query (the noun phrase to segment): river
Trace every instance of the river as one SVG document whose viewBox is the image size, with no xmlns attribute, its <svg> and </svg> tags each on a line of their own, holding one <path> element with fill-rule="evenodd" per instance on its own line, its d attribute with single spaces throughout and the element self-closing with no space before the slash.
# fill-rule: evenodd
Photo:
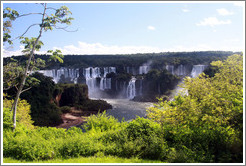
<svg viewBox="0 0 246 166">
<path fill-rule="evenodd" d="M 125 121 L 130 121 L 128 120 L 134 119 L 138 116 L 141 117 L 145 117 L 146 115 L 146 109 L 149 107 L 153 106 L 153 103 L 149 102 L 137 102 L 131 101 L 128 99 L 102 99 L 104 100 L 111 104 L 113 108 L 106 111 L 108 115 L 111 115 L 118 119 L 120 121 L 124 118 Z"/>
</svg>

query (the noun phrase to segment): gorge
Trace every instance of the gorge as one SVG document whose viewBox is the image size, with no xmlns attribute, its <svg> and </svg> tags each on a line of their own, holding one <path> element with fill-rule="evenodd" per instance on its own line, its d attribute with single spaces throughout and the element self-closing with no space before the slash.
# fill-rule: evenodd
<svg viewBox="0 0 246 166">
<path fill-rule="evenodd" d="M 151 65 L 142 65 L 137 67 L 125 67 L 123 71 L 120 71 L 118 68 L 110 66 L 108 67 L 98 67 L 76 68 L 63 68 L 47 70 L 43 70 L 39 71 L 41 73 L 52 78 L 55 83 L 86 84 L 88 87 L 88 92 L 89 98 L 97 99 L 101 99 L 106 101 L 112 105 L 112 109 L 107 109 L 107 114 L 112 115 L 119 120 L 125 119 L 126 120 L 130 120 L 136 118 L 136 116 L 145 117 L 147 107 L 152 106 L 152 102 L 155 100 L 142 100 L 145 102 L 139 102 L 138 98 L 145 98 L 150 94 L 151 98 L 166 94 L 161 87 L 167 84 L 161 85 L 162 81 L 155 78 L 148 78 L 149 71 L 151 72 Z M 167 79 L 171 75 L 180 77 L 179 81 L 171 79 L 172 88 L 166 90 L 175 89 L 177 84 L 186 76 L 192 77 L 196 77 L 203 72 L 207 65 L 180 65 L 176 66 L 172 65 L 166 65 L 162 67 L 164 71 L 169 74 L 166 78 L 164 74 L 162 79 Z M 126 74 L 129 76 L 124 79 L 120 79 L 120 76 Z M 157 81 L 156 84 L 153 82 Z M 156 85 L 151 85 L 154 83 Z"/>
<path fill-rule="evenodd" d="M 145 93 L 143 88 L 146 81 L 145 75 L 151 70 L 151 66 L 143 65 L 145 66 L 139 66 L 137 71 L 137 67 L 125 67 L 125 71 L 121 72 L 118 72 L 118 68 L 114 67 L 99 67 L 77 68 L 65 68 L 67 67 L 57 69 L 45 70 L 38 71 L 46 76 L 52 77 L 55 83 L 75 83 L 73 84 L 82 83 L 87 84 L 89 92 L 89 96 L 95 98 L 100 98 L 103 94 L 108 92 L 113 91 L 118 94 L 117 98 L 125 98 L 132 99 L 136 96 L 140 96 Z M 162 67 L 170 73 L 177 76 L 181 77 L 188 76 L 193 78 L 197 76 L 204 71 L 207 65 L 181 65 L 176 66 L 172 65 L 166 65 Z M 125 73 L 132 75 L 129 80 L 129 77 L 123 80 L 116 77 L 120 75 Z"/>
</svg>

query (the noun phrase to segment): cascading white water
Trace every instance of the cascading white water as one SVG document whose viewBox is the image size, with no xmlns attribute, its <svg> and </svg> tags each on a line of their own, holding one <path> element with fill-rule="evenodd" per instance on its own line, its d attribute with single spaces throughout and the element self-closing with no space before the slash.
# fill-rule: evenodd
<svg viewBox="0 0 246 166">
<path fill-rule="evenodd" d="M 91 67 L 87 67 L 89 68 L 85 68 L 84 71 L 84 76 L 86 80 L 86 83 L 88 87 L 89 95 L 96 91 L 98 89 L 96 83 L 96 78 L 100 77 L 101 75 L 100 68 L 96 67 L 95 68 Z"/>
<path fill-rule="evenodd" d="M 129 82 L 128 86 L 127 87 L 127 98 L 129 99 L 133 99 L 136 95 L 136 86 L 135 85 L 136 79 L 134 76 Z"/>
<path fill-rule="evenodd" d="M 100 89 L 103 90 L 107 89 L 111 89 L 111 78 L 106 78 L 106 77 L 108 73 L 113 73 L 111 72 L 116 73 L 116 68 L 114 67 L 104 67 L 104 73 L 102 78 L 101 76 L 100 85 Z"/>
<path fill-rule="evenodd" d="M 184 76 L 185 74 L 185 66 L 181 64 L 182 65 L 179 65 L 176 71 L 176 75 L 180 76 Z"/>
<path fill-rule="evenodd" d="M 61 69 L 44 70 L 37 71 L 44 74 L 45 76 L 52 77 L 54 82 L 57 83 L 60 81 L 62 75 L 64 75 L 64 77 L 65 79 L 70 78 L 70 82 L 71 81 L 75 83 L 77 83 L 77 80 L 79 76 L 79 69 L 74 69 L 64 68 L 59 68 Z"/>
<path fill-rule="evenodd" d="M 166 70 L 172 74 L 174 75 L 174 66 L 172 65 L 166 65 Z"/>
<path fill-rule="evenodd" d="M 107 78 L 103 77 L 102 79 L 101 77 L 100 84 L 100 89 L 103 90 L 107 89 L 111 89 L 111 78 Z"/>
<path fill-rule="evenodd" d="M 141 66 L 139 68 L 139 74 L 147 74 L 149 70 L 149 66 L 145 65 Z"/>
<path fill-rule="evenodd" d="M 191 77 L 194 78 L 196 77 L 204 71 L 207 66 L 208 65 L 193 65 L 193 67 L 191 73 Z"/>
</svg>

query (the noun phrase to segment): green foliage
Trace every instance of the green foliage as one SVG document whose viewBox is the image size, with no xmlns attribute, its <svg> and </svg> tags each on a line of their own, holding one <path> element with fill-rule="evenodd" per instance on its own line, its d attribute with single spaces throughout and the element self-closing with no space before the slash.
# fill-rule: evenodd
<svg viewBox="0 0 246 166">
<path fill-rule="evenodd" d="M 144 82 L 145 80 L 144 86 L 145 92 L 144 90 L 144 95 L 156 94 L 163 95 L 168 93 L 168 90 L 171 90 L 175 88 L 177 84 L 180 79 L 177 76 L 173 75 L 166 70 L 165 69 L 163 70 L 152 69 L 145 75 Z"/>
<path fill-rule="evenodd" d="M 64 107 L 60 107 L 61 112 L 64 113 L 69 113 L 71 111 L 71 107 L 67 106 L 62 106 Z"/>
<path fill-rule="evenodd" d="M 69 8 L 65 6 L 61 6 L 59 9 L 55 9 L 55 14 L 47 15 L 46 16 L 44 19 L 42 24 L 40 24 L 40 27 L 43 27 L 45 31 L 52 30 L 54 29 L 52 28 L 64 29 L 66 28 L 64 28 L 58 27 L 59 24 L 62 24 L 71 25 L 71 21 L 75 19 L 71 17 L 68 16 L 71 14 L 72 14 L 70 10 L 69 12 Z"/>
<path fill-rule="evenodd" d="M 25 45 L 24 48 L 25 48 L 22 52 L 26 54 L 28 58 L 27 63 L 26 61 L 24 73 L 20 80 L 19 86 L 17 89 L 16 97 L 15 98 L 12 109 L 13 111 L 13 130 L 15 130 L 16 126 L 16 118 L 17 104 L 21 93 L 29 89 L 30 88 L 26 89 L 23 90 L 24 86 L 25 86 L 26 80 L 33 70 L 37 69 L 37 65 L 44 65 L 44 61 L 40 59 L 36 62 L 35 63 L 35 59 L 34 52 L 40 50 L 41 46 L 44 44 L 40 41 L 40 37 L 42 36 L 43 31 L 51 30 L 54 28 L 52 27 L 59 28 L 56 24 L 67 24 L 67 25 L 71 24 L 71 20 L 73 20 L 73 18 L 67 16 L 71 13 L 67 7 L 63 6 L 59 9 L 56 10 L 55 15 L 53 14 L 49 15 L 50 13 L 46 10 L 50 9 L 54 10 L 54 8 L 47 8 L 47 3 L 41 3 L 41 4 L 44 8 L 43 12 L 41 13 L 37 13 L 42 15 L 41 24 L 33 24 L 29 26 L 23 34 L 18 37 L 19 39 L 23 39 L 20 43 Z M 8 28 L 12 26 L 10 24 L 13 19 L 14 20 L 18 17 L 30 15 L 33 13 L 25 14 L 19 16 L 18 12 L 17 12 L 9 8 L 5 8 L 4 13 L 3 12 L 4 18 L 8 17 L 11 21 L 6 22 L 4 22 L 8 24 L 5 24 L 4 41 L 8 41 L 10 44 L 13 42 L 8 39 L 11 37 L 8 33 L 10 32 Z M 33 37 L 29 39 L 28 37 L 24 37 L 24 36 L 32 26 L 36 26 L 34 25 L 40 25 L 39 33 L 37 37 Z M 62 60 L 61 57 L 62 56 L 60 51 L 56 50 L 53 54 L 54 55 L 53 60 L 55 56 L 60 62 Z M 54 111 L 53 109 L 50 111 L 52 115 L 50 119 L 55 121 L 56 123 L 60 120 L 61 121 L 58 116 L 53 116 Z M 64 29 L 66 28 L 61 28 Z"/>
<path fill-rule="evenodd" d="M 92 115 L 87 119 L 87 123 L 84 126 L 84 127 L 87 131 L 91 130 L 103 132 L 103 131 L 112 130 L 116 129 L 119 125 L 119 122 L 112 116 L 108 116 L 106 115 L 106 111 L 102 112 L 104 113 L 100 113 L 96 115 Z"/>
<path fill-rule="evenodd" d="M 30 111 L 30 106 L 27 102 L 26 100 L 21 100 L 18 102 L 17 117 L 17 124 L 21 126 L 26 126 L 28 128 L 34 128 L 32 118 L 31 120 Z M 14 100 L 9 100 L 5 98 L 3 101 L 3 125 L 4 129 L 10 129 L 13 122 L 12 121 L 12 114 L 11 109 L 13 101 Z"/>
<path fill-rule="evenodd" d="M 21 97 L 29 102 L 31 106 L 31 115 L 35 125 L 42 126 L 52 126 L 60 124 L 62 121 L 60 116 L 61 112 L 59 108 L 53 101 L 53 96 L 55 92 L 56 88 L 56 86 L 52 80 L 52 78 L 44 76 L 45 75 L 38 73 L 36 73 L 31 76 L 41 82 L 38 84 L 33 85 L 33 87 L 29 90 L 22 94 Z M 32 96 L 31 98 L 29 97 Z"/>
<path fill-rule="evenodd" d="M 10 30 L 12 27 L 12 21 L 14 21 L 19 15 L 20 14 L 16 11 L 8 7 L 6 7 L 3 11 L 3 20 L 4 18 L 3 25 L 3 42 L 8 42 L 8 44 L 13 44 L 12 40 L 10 39 L 11 37 L 10 32 L 12 31 Z"/>
<path fill-rule="evenodd" d="M 88 100 L 88 87 L 86 85 L 80 84 L 60 84 L 58 85 L 61 90 L 61 91 L 57 93 L 60 93 L 55 95 L 60 95 L 61 93 L 60 106 L 68 106 L 81 105 Z"/>
<path fill-rule="evenodd" d="M 148 110 L 148 116 L 154 120 L 161 123 L 165 134 L 164 134 L 169 146 L 174 147 L 173 154 L 184 153 L 182 149 L 180 152 L 181 145 L 188 149 L 189 155 L 187 156 L 193 156 L 192 160 L 202 162 L 242 162 L 242 143 L 243 105 L 243 55 L 232 55 L 225 62 L 220 61 L 212 62 L 211 65 L 218 67 L 218 71 L 214 76 L 210 78 L 203 74 L 198 77 L 193 79 L 189 78 L 185 78 L 185 87 L 187 88 L 189 95 L 187 96 L 177 96 L 172 102 L 162 101 Z M 238 148 L 236 150 L 232 147 L 236 145 Z M 239 153 L 235 154 L 235 150 Z"/>
<path fill-rule="evenodd" d="M 8 63 L 4 65 L 3 70 L 3 89 L 6 90 L 7 90 L 13 87 L 18 85 L 19 83 L 19 81 L 18 81 L 23 74 L 23 70 L 22 66 L 14 59 L 12 57 Z"/>
<path fill-rule="evenodd" d="M 42 41 L 37 41 L 37 44 L 36 42 L 37 38 L 33 37 L 30 39 L 27 37 L 23 38 L 25 37 L 21 37 L 21 39 L 24 39 L 19 43 L 24 44 L 24 48 L 26 48 L 21 52 L 26 53 L 30 53 L 32 50 L 34 46 L 34 50 L 39 51 L 42 45 L 44 45 Z"/>
<path fill-rule="evenodd" d="M 130 158 L 123 158 L 115 156 L 110 156 L 98 155 L 94 155 L 96 156 L 88 157 L 69 158 L 67 159 L 61 158 L 46 160 L 29 161 L 23 160 L 17 160 L 9 157 L 5 158 L 3 158 L 3 163 L 81 163 L 79 164 L 84 163 L 162 163 L 162 161 L 158 160 L 154 160 L 140 159 L 136 157 Z"/>
<path fill-rule="evenodd" d="M 105 101 L 103 100 L 94 100 L 88 99 L 82 102 L 78 105 L 75 105 L 76 108 L 83 111 L 101 111 L 105 110 L 110 109 L 113 107 Z"/>
<path fill-rule="evenodd" d="M 57 49 L 55 50 L 57 51 L 49 50 L 48 49 L 47 53 L 52 53 L 52 54 L 49 59 L 48 61 L 52 61 L 52 60 L 56 62 L 57 60 L 61 63 L 63 63 L 63 59 L 61 59 L 65 57 L 63 56 L 61 51 Z"/>
</svg>

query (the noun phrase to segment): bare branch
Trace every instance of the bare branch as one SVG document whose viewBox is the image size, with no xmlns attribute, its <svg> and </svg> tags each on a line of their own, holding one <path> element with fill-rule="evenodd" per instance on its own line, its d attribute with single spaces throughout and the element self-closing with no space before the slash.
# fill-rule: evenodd
<svg viewBox="0 0 246 166">
<path fill-rule="evenodd" d="M 21 91 L 22 94 L 24 92 L 31 89 L 33 87 L 28 87 L 30 88 L 27 88 Z"/>
<path fill-rule="evenodd" d="M 12 85 L 11 86 L 5 87 L 3 87 L 3 90 L 8 90 L 13 87 L 15 87 L 18 91 L 17 87 L 18 83 Z"/>
<path fill-rule="evenodd" d="M 79 29 L 73 30 L 73 31 L 65 29 L 69 26 L 63 27 L 53 26 L 57 29 L 61 29 L 67 32 L 77 32 L 78 30 Z"/>
<path fill-rule="evenodd" d="M 25 32 L 21 35 L 15 38 L 16 39 L 24 36 L 32 26 L 39 25 L 41 24 L 33 24 L 29 26 Z"/>
<path fill-rule="evenodd" d="M 27 13 L 29 14 L 18 15 L 20 16 L 16 17 L 17 18 L 25 16 L 37 14 L 42 15 L 42 13 Z"/>
<path fill-rule="evenodd" d="M 49 7 L 45 9 L 55 10 L 56 12 L 57 9 L 50 7 Z"/>
</svg>

